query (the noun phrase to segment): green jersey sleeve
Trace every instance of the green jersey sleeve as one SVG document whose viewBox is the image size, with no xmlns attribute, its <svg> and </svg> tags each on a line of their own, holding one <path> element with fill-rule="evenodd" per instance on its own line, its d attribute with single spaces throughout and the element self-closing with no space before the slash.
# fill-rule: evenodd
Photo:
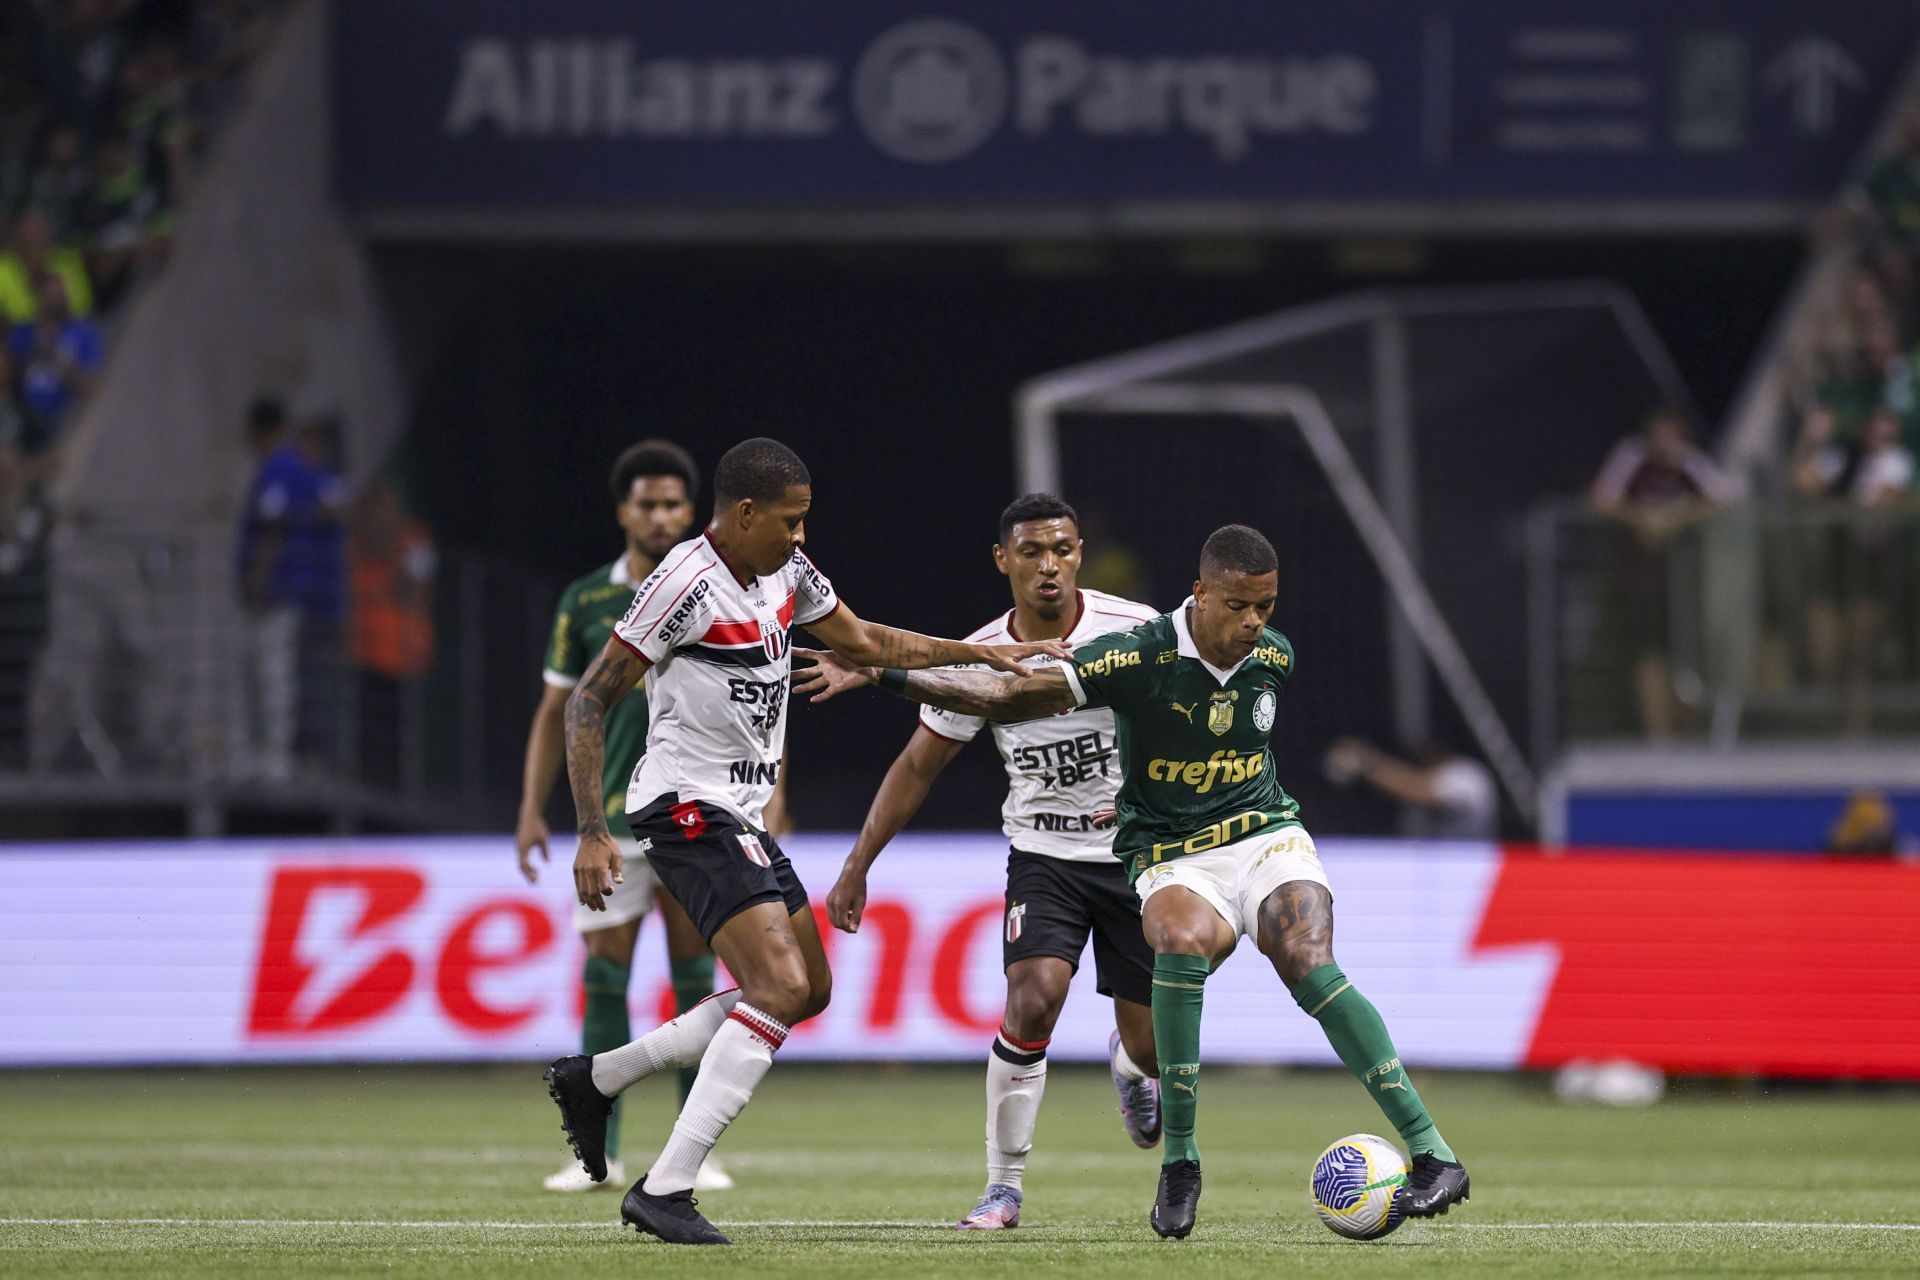
<svg viewBox="0 0 1920 1280">
<path fill-rule="evenodd" d="M 1155 624 L 1149 623 L 1140 628 L 1097 637 L 1076 649 L 1072 663 L 1064 665 L 1065 674 L 1078 706 L 1106 706 L 1125 712 L 1147 697 L 1151 657 L 1146 637 L 1142 633 Z"/>
<path fill-rule="evenodd" d="M 562 595 L 557 606 L 543 670 L 543 680 L 550 685 L 570 688 L 578 683 L 590 658 L 581 642 L 580 629 L 584 620 L 578 615 L 576 591 L 570 586 Z"/>
<path fill-rule="evenodd" d="M 1289 640 L 1279 632 L 1269 629 L 1264 634 L 1261 642 L 1252 655 L 1256 660 L 1262 662 L 1276 677 L 1280 686 L 1284 687 L 1293 676 L 1297 663 L 1293 648 Z"/>
</svg>

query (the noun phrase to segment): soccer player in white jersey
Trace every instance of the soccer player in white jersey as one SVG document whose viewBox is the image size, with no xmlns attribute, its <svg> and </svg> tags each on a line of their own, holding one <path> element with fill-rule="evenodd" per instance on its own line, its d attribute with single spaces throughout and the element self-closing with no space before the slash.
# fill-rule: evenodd
<svg viewBox="0 0 1920 1280">
<path fill-rule="evenodd" d="M 1160 1139 L 1160 1111 L 1151 1012 L 1153 953 L 1143 933 L 1139 900 L 1114 854 L 1111 819 L 1121 778 L 1112 710 L 1089 706 L 1036 720 L 990 726 L 1009 775 L 1002 825 L 1010 844 L 1003 951 L 1007 990 L 1002 1023 L 987 1061 L 986 1188 L 976 1205 L 956 1225 L 964 1230 L 1017 1228 L 1023 1201 L 1023 1175 L 1047 1078 L 1046 1050 L 1083 952 L 1092 937 L 1099 993 L 1113 998 L 1116 1028 L 1109 1040 L 1109 1061 L 1126 1132 L 1137 1145 L 1151 1149 Z M 1154 608 L 1075 585 L 1083 553 L 1076 511 L 1053 494 L 1030 494 L 1016 500 L 1001 514 L 993 560 L 1010 585 L 1015 607 L 967 636 L 969 643 L 1058 639 L 1078 647 L 1108 633 L 1130 630 L 1160 615 Z M 936 777 L 988 722 L 925 705 L 918 728 L 883 780 L 826 906 L 830 924 L 852 934 L 860 928 L 871 863 L 917 812 Z"/>
<path fill-rule="evenodd" d="M 805 890 L 762 820 L 781 762 L 790 675 L 790 628 L 797 623 L 851 662 L 914 669 L 964 663 L 1023 674 L 1022 658 L 1064 658 L 1072 651 L 1059 640 L 991 645 L 936 639 L 863 621 L 847 608 L 801 549 L 812 496 L 810 476 L 798 456 L 777 441 L 758 437 L 728 450 L 715 473 L 715 512 L 703 536 L 668 551 L 566 703 L 566 750 L 580 836 L 574 867 L 578 899 L 596 911 L 623 877 L 622 856 L 607 826 L 600 796 L 607 711 L 644 677 L 650 710 L 647 748 L 628 788 L 626 820 L 664 888 L 679 901 L 740 986 L 723 991 L 625 1047 L 557 1060 L 546 1073 L 569 1142 L 591 1176 L 604 1180 L 607 1118 L 613 1098 L 659 1069 L 699 1064 L 694 1086 L 658 1159 L 622 1200 L 622 1220 L 674 1244 L 726 1244 L 728 1239 L 700 1214 L 690 1194 L 698 1169 L 769 1068 L 790 1027 L 827 1007 L 831 976 Z"/>
<path fill-rule="evenodd" d="M 535 851 L 545 863 L 551 838 L 543 812 L 564 758 L 564 705 L 578 679 L 631 606 L 637 587 L 657 568 L 666 553 L 684 541 L 695 520 L 700 473 L 692 457 L 678 445 L 653 438 L 628 447 L 617 459 L 610 479 L 616 520 L 625 536 L 625 554 L 570 584 L 560 598 L 542 675 L 545 687 L 528 734 L 515 842 L 520 871 L 530 884 L 538 879 Z M 658 901 L 666 941 L 675 1012 L 683 1012 L 713 993 L 714 957 L 677 901 L 659 892 L 636 845 L 622 839 L 625 879 L 605 900 L 605 911 L 591 911 L 576 901 L 573 922 L 584 943 L 582 1041 L 587 1055 L 630 1042 L 628 991 L 634 952 L 642 921 Z M 625 700 L 606 720 L 603 793 L 608 816 L 624 813 L 631 773 L 645 747 L 648 709 L 644 695 Z M 576 1160 L 544 1179 L 547 1190 L 570 1192 L 598 1189 Z M 609 1123 L 606 1153 L 610 1179 L 624 1178 L 618 1148 L 620 1125 L 618 1108 Z M 699 1192 L 727 1189 L 733 1181 L 715 1161 L 707 1162 L 695 1187 Z M 683 1103 L 693 1083 L 693 1069 L 678 1071 L 675 1081 Z M 777 832 L 782 824 L 772 815 L 781 798 L 777 791 L 766 820 Z"/>
</svg>

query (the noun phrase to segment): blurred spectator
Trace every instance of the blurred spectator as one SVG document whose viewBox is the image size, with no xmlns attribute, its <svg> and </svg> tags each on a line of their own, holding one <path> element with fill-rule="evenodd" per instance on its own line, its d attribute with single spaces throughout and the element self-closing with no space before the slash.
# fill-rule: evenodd
<svg viewBox="0 0 1920 1280">
<path fill-rule="evenodd" d="M 0 768 L 17 769 L 26 763 L 29 689 L 33 667 L 41 649 L 47 623 L 47 577 L 46 540 L 50 527 L 49 515 L 35 493 L 26 459 L 17 444 L 0 441 Z"/>
<path fill-rule="evenodd" d="M 1498 835 L 1499 801 L 1496 781 L 1485 765 L 1471 758 L 1433 749 L 1415 749 L 1403 760 L 1356 738 L 1342 738 L 1329 747 L 1323 769 L 1330 780 L 1342 786 L 1358 780 L 1402 803 L 1412 815 L 1409 833 L 1442 839 L 1492 839 Z"/>
<path fill-rule="evenodd" d="M 1852 203 L 1862 223 L 1865 256 L 1872 262 L 1888 286 L 1897 307 L 1911 315 L 1914 305 L 1913 257 L 1920 244 L 1920 99 L 1908 103 L 1901 114 L 1895 149 L 1872 165 L 1860 186 L 1852 195 Z"/>
<path fill-rule="evenodd" d="M 17 368 L 7 344 L 0 344 L 0 448 L 12 448 L 29 459 L 45 446 L 46 436 L 43 425 L 23 393 Z"/>
<path fill-rule="evenodd" d="M 111 306 L 128 283 L 134 267 L 142 261 L 157 261 L 163 256 L 171 234 L 172 217 L 160 190 L 137 160 L 132 138 L 123 132 L 104 139 L 96 155 L 94 180 L 74 208 L 74 227 L 87 243 L 86 261 L 103 306 Z"/>
<path fill-rule="evenodd" d="M 258 462 L 242 518 L 239 542 L 243 651 L 233 727 L 233 760 L 237 768 L 256 770 L 270 781 L 291 777 L 296 737 L 310 753 L 323 754 L 332 744 L 343 586 L 340 547 L 341 485 L 330 465 L 324 427 L 308 423 L 289 439 L 285 411 L 277 401 L 262 398 L 250 408 L 247 433 Z"/>
<path fill-rule="evenodd" d="M 1830 830 L 1826 846 L 1827 853 L 1845 855 L 1892 855 L 1900 850 L 1902 842 L 1893 808 L 1883 794 L 1864 789 L 1849 796 L 1841 814 Z"/>
<path fill-rule="evenodd" d="M 5 250 L 0 253 L 0 314 L 10 326 L 34 319 L 38 315 L 40 278 L 49 273 L 61 279 L 68 312 L 75 317 L 87 317 L 93 312 L 93 294 L 84 259 L 77 250 L 55 245 L 53 225 L 44 212 L 29 209 L 18 218 Z"/>
<path fill-rule="evenodd" d="M 197 101 L 205 108 L 217 111 L 239 74 L 265 46 L 273 31 L 270 16 L 280 0 L 204 0 L 194 6 L 188 38 L 189 60 L 194 68 Z"/>
<path fill-rule="evenodd" d="M 361 777 L 371 782 L 394 785 L 399 781 L 404 743 L 408 735 L 404 690 L 407 683 L 425 675 L 433 667 L 433 585 L 438 559 L 427 526 L 409 513 L 396 486 L 380 477 L 370 483 L 357 501 L 347 544 L 352 597 L 351 656 L 358 674 Z"/>
<path fill-rule="evenodd" d="M 1873 672 L 1883 617 L 1889 600 L 1903 584 L 1895 582 L 1903 527 L 1889 516 L 1897 508 L 1909 505 L 1916 468 L 1915 454 L 1902 444 L 1900 417 L 1891 407 L 1882 406 L 1870 413 L 1858 442 L 1847 443 L 1839 434 L 1835 414 L 1821 409 L 1807 415 L 1789 468 L 1792 491 L 1803 499 L 1843 503 L 1856 513 L 1842 525 L 1816 525 L 1807 627 L 1810 663 L 1816 680 L 1841 691 L 1844 731 L 1857 737 L 1869 732 Z"/>
<path fill-rule="evenodd" d="M 58 0 L 42 7 L 44 27 L 39 49 L 38 78 L 52 100 L 50 104 L 57 117 L 99 124 L 95 114 L 104 104 L 126 42 L 122 19 L 131 5 L 130 0 Z"/>
<path fill-rule="evenodd" d="M 58 125 L 49 132 L 41 149 L 41 158 L 28 183 L 22 210 L 34 210 L 46 216 L 57 234 L 72 226 L 77 204 L 93 184 L 93 175 L 85 161 L 82 138 L 78 130 L 70 125 Z"/>
<path fill-rule="evenodd" d="M 287 443 L 285 410 L 277 400 L 262 398 L 250 406 L 247 427 L 249 446 L 255 458 L 239 534 L 240 654 L 235 689 L 230 758 L 235 773 L 255 771 L 271 781 L 290 778 L 296 727 L 299 611 L 284 583 L 280 563 L 287 514 L 296 480 L 304 480 L 300 458 Z"/>
<path fill-rule="evenodd" d="M 22 389 L 27 402 L 52 438 L 57 438 L 69 408 L 92 388 L 102 362 L 102 342 L 97 327 L 89 320 L 74 318 L 69 311 L 64 283 L 59 275 L 48 273 L 40 276 L 38 315 L 32 320 L 15 326 L 9 350 L 21 371 Z"/>
<path fill-rule="evenodd" d="M 1593 509 L 1614 523 L 1615 532 L 1608 549 L 1610 576 L 1618 613 L 1626 628 L 1624 647 L 1633 664 L 1632 683 L 1641 726 L 1649 738 L 1670 738 L 1684 712 L 1675 693 L 1671 654 L 1669 580 L 1672 543 L 1678 533 L 1734 499 L 1733 485 L 1710 457 L 1693 444 L 1686 416 L 1668 406 L 1650 412 L 1638 433 L 1620 442 L 1609 454 L 1588 493 Z"/>
<path fill-rule="evenodd" d="M 130 54 L 121 66 L 117 81 L 119 104 L 115 128 L 124 132 L 133 147 L 135 160 L 157 184 L 176 191 L 184 188 L 190 180 L 189 164 L 195 129 L 187 112 L 187 86 L 180 68 L 178 49 L 168 40 L 150 40 Z"/>
</svg>

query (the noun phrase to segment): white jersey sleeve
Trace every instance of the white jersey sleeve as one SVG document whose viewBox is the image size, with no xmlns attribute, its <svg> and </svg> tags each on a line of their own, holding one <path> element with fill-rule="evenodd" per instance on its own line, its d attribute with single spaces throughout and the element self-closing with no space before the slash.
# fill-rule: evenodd
<svg viewBox="0 0 1920 1280">
<path fill-rule="evenodd" d="M 790 563 L 793 580 L 793 623 L 804 626 L 828 617 L 841 606 L 831 583 L 802 551 L 796 549 Z"/>
<path fill-rule="evenodd" d="M 616 626 L 613 635 L 656 666 L 673 651 L 699 641 L 714 619 L 715 563 L 711 557 L 699 553 L 700 543 L 689 543 L 676 547 L 640 587 L 625 617 Z"/>
</svg>

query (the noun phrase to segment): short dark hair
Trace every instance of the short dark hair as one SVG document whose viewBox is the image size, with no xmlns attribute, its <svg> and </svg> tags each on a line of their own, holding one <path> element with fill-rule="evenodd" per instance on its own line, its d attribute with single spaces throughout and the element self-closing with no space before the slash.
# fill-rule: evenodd
<svg viewBox="0 0 1920 1280">
<path fill-rule="evenodd" d="M 999 544 L 1004 546 L 1009 542 L 1014 526 L 1022 522 L 1064 518 L 1073 521 L 1077 530 L 1079 518 L 1075 508 L 1054 494 L 1036 492 L 1021 496 L 1006 507 L 999 517 Z"/>
<path fill-rule="evenodd" d="M 729 506 L 742 500 L 767 501 L 783 496 L 791 485 L 811 485 L 810 474 L 799 456 L 781 442 L 760 436 L 742 442 L 723 454 L 715 474 L 716 503 L 721 506 Z"/>
<path fill-rule="evenodd" d="M 247 435 L 249 440 L 256 442 L 280 431 L 286 422 L 286 412 L 281 400 L 271 396 L 259 396 L 250 403 L 247 413 Z"/>
<path fill-rule="evenodd" d="M 1277 572 L 1277 554 L 1268 539 L 1258 531 L 1246 525 L 1232 524 L 1218 529 L 1210 535 L 1203 547 L 1200 559 L 1199 572 L 1202 580 L 1222 572 L 1253 576 Z"/>
<path fill-rule="evenodd" d="M 627 448 L 617 459 L 610 477 L 610 488 L 616 505 L 625 502 L 630 493 L 634 480 L 645 477 L 673 477 L 682 480 L 690 500 L 697 499 L 699 478 L 698 467 L 691 455 L 682 447 L 672 442 L 657 438 L 643 440 Z"/>
</svg>

